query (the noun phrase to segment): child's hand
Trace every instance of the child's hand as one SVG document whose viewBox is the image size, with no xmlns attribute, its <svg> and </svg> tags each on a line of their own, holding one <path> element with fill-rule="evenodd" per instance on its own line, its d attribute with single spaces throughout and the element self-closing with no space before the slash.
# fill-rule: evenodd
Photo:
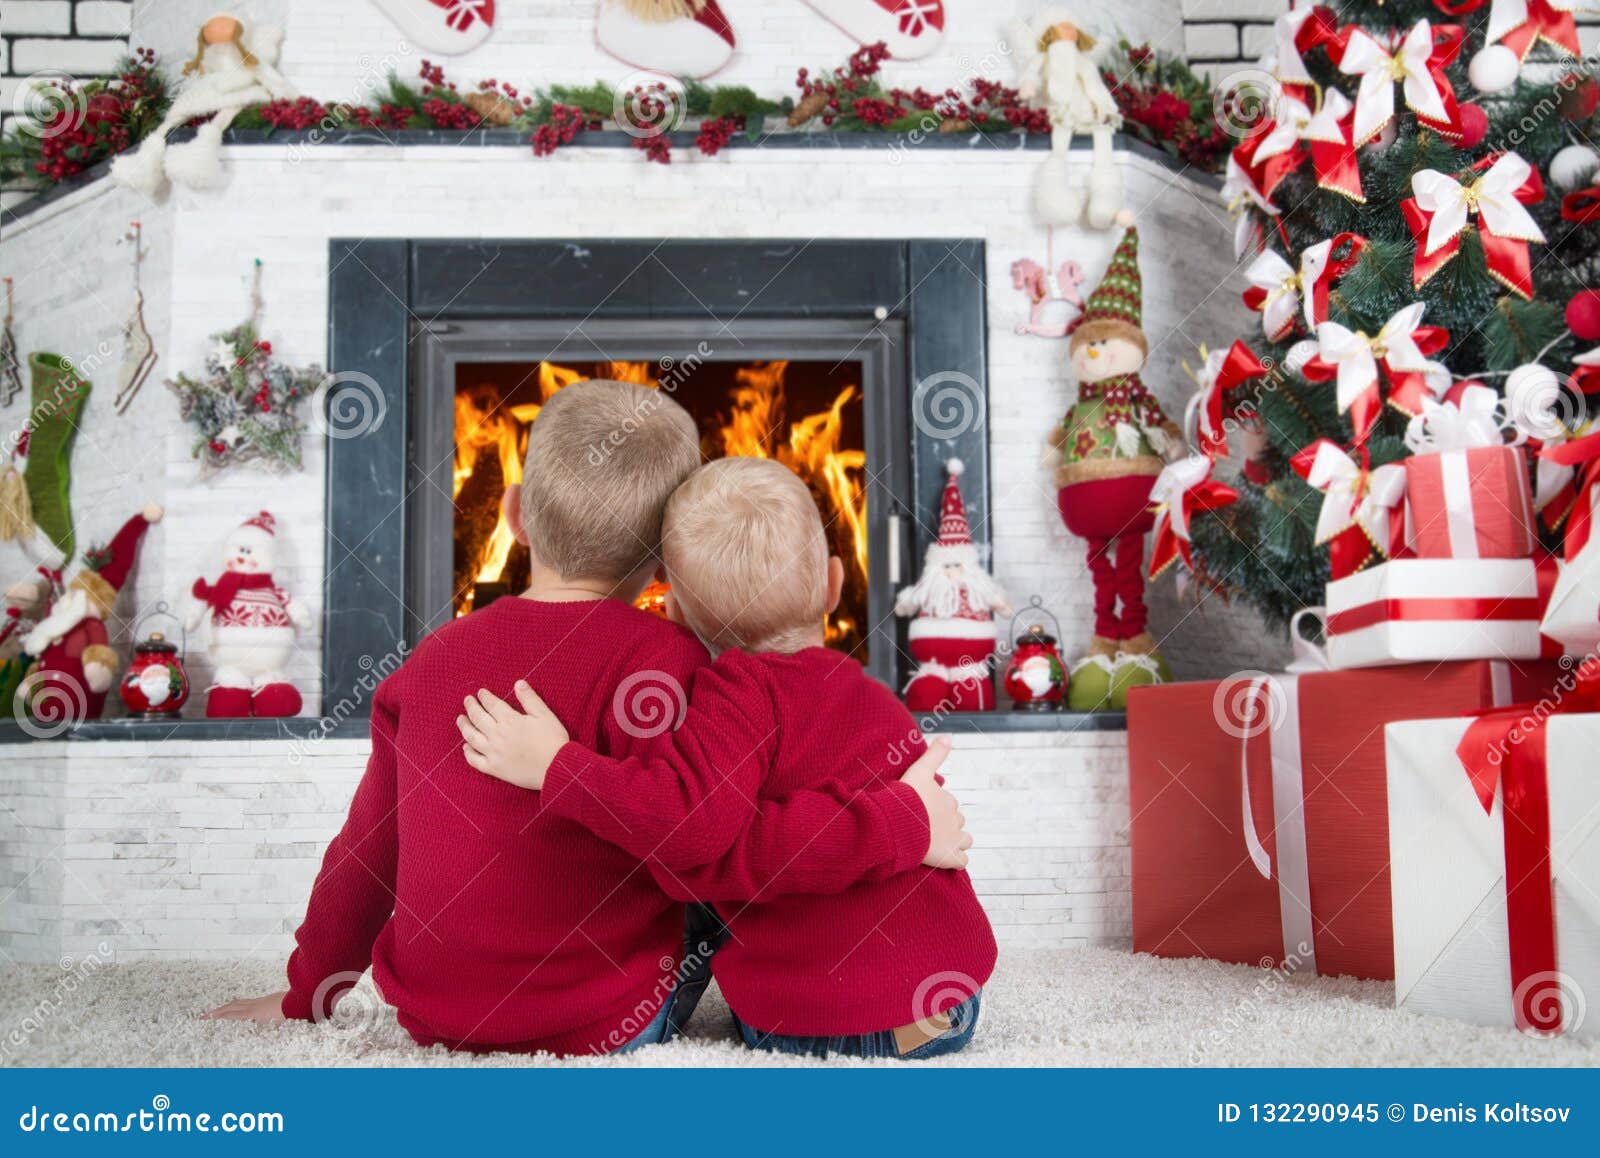
<svg viewBox="0 0 1600 1158">
<path fill-rule="evenodd" d="M 569 736 L 561 722 L 525 681 L 518 681 L 513 690 L 524 711 L 520 712 L 486 690 L 464 700 L 465 714 L 456 719 L 465 743 L 464 756 L 471 767 L 513 785 L 532 790 L 541 790 L 549 767 L 561 747 L 568 742 Z"/>
<path fill-rule="evenodd" d="M 958 869 L 965 868 L 969 860 L 966 852 L 973 844 L 972 837 L 964 831 L 965 820 L 957 800 L 943 785 L 936 773 L 950 753 L 950 740 L 941 737 L 934 740 L 923 755 L 902 775 L 901 782 L 910 785 L 917 793 L 928 813 L 930 832 L 930 845 L 922 864 L 935 868 Z"/>
<path fill-rule="evenodd" d="M 245 1020 L 261 1022 L 280 1022 L 285 1020 L 281 1005 L 286 992 L 279 992 L 254 998 L 230 1002 L 204 1015 L 204 1019 L 215 1020 Z"/>
</svg>

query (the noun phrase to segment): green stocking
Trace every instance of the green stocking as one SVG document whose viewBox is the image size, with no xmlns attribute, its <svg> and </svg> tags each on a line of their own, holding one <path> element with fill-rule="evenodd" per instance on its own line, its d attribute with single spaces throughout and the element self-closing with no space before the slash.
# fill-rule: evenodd
<svg viewBox="0 0 1600 1158">
<path fill-rule="evenodd" d="M 35 353 L 29 358 L 32 380 L 28 457 L 24 475 L 35 523 L 55 544 L 67 561 L 73 557 L 75 544 L 70 502 L 70 455 L 82 408 L 92 385 L 77 375 L 64 357 L 55 354 Z"/>
</svg>

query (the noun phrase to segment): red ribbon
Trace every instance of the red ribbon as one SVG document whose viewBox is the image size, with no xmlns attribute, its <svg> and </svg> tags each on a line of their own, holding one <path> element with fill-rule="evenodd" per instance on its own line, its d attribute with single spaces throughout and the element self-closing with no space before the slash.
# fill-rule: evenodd
<svg viewBox="0 0 1600 1158">
<path fill-rule="evenodd" d="M 1226 395 L 1246 382 L 1263 376 L 1267 370 L 1251 349 L 1241 341 L 1236 340 L 1230 348 L 1214 380 L 1206 391 L 1204 401 L 1205 423 L 1200 425 L 1197 434 L 1201 451 L 1214 457 L 1226 456 L 1229 452 L 1225 431 L 1225 419 L 1229 411 Z"/>
<path fill-rule="evenodd" d="M 1561 215 L 1564 220 L 1575 223 L 1590 223 L 1600 218 L 1600 186 L 1591 186 L 1568 194 L 1563 198 L 1561 206 Z"/>
<path fill-rule="evenodd" d="M 1379 600 L 1329 614 L 1324 626 L 1329 635 L 1342 635 L 1386 622 L 1424 622 L 1439 621 L 1488 622 L 1537 620 L 1542 616 L 1543 604 L 1535 598 L 1473 597 L 1416 597 Z"/>
<path fill-rule="evenodd" d="M 1343 139 L 1341 142 L 1314 140 L 1310 141 L 1310 154 L 1317 183 L 1320 188 L 1338 193 L 1355 202 L 1365 204 L 1366 200 L 1362 184 L 1356 149 L 1353 142 L 1353 111 L 1338 125 Z"/>
<path fill-rule="evenodd" d="M 1549 715 L 1600 711 L 1600 682 L 1590 660 L 1578 670 L 1571 694 L 1488 712 L 1472 722 L 1455 751 L 1485 812 L 1491 815 L 1497 786 L 1503 807 L 1502 821 L 1511 977 L 1516 1023 L 1520 1029 L 1543 1033 L 1559 1032 L 1563 1026 L 1560 1002 L 1539 1002 L 1541 978 L 1558 972 L 1552 867 L 1546 725 Z"/>
<path fill-rule="evenodd" d="M 1312 317 L 1319 322 L 1328 319 L 1328 298 L 1333 282 L 1341 278 L 1357 265 L 1368 243 L 1364 236 L 1348 231 L 1334 236 L 1329 251 L 1329 261 L 1322 274 L 1311 287 L 1302 287 L 1302 291 L 1311 295 L 1312 303 Z M 1349 247 L 1343 258 L 1334 257 L 1345 245 Z"/>
<path fill-rule="evenodd" d="M 1531 301 L 1533 290 L 1529 247 L 1527 241 L 1499 237 L 1489 231 L 1480 218 L 1476 224 L 1488 272 L 1505 287 Z M 1425 254 L 1426 240 L 1433 213 L 1422 208 L 1413 197 L 1401 202 L 1401 211 L 1414 241 L 1413 286 L 1419 290 L 1460 252 L 1460 236 L 1453 238 L 1430 255 Z M 1523 205 L 1536 204 L 1544 198 L 1545 190 L 1537 168 L 1531 165 L 1529 176 L 1513 195 Z M 1486 171 L 1501 155 L 1495 152 L 1471 166 L 1472 171 Z"/>
<path fill-rule="evenodd" d="M 1180 558 L 1186 567 L 1193 570 L 1190 542 L 1178 535 L 1173 525 L 1173 519 L 1169 515 L 1158 520 L 1148 575 L 1149 579 L 1154 580 Z M 1219 509 L 1237 501 L 1238 493 L 1234 488 L 1213 479 L 1207 478 L 1184 493 L 1180 500 L 1185 518 L 1185 526 L 1190 526 L 1194 513 Z"/>
<path fill-rule="evenodd" d="M 1528 16 L 1524 23 L 1501 38 L 1500 43 L 1511 49 L 1520 60 L 1525 59 L 1536 41 L 1541 40 L 1573 56 L 1581 55 L 1574 17 L 1572 13 L 1553 8 L 1546 0 L 1528 0 L 1527 8 Z"/>
<path fill-rule="evenodd" d="M 1542 447 L 1539 455 L 1559 464 L 1579 468 L 1575 486 L 1576 492 L 1570 512 L 1567 516 L 1563 547 L 1564 557 L 1569 560 L 1575 558 L 1589 540 L 1594 517 L 1593 488 L 1600 484 L 1600 431 L 1577 439 Z"/>
<path fill-rule="evenodd" d="M 1434 0 L 1435 6 L 1442 12 L 1449 16 L 1456 17 L 1468 14 L 1475 11 L 1484 5 L 1489 0 L 1458 0 L 1454 4 L 1447 0 Z"/>
</svg>

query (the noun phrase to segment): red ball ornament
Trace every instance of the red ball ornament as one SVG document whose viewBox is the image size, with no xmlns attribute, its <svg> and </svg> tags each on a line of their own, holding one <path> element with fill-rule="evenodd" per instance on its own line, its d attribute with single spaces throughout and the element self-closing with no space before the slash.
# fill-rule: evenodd
<svg viewBox="0 0 1600 1158">
<path fill-rule="evenodd" d="M 1480 105 L 1467 103 L 1459 106 L 1458 115 L 1461 128 L 1461 136 L 1455 143 L 1459 149 L 1472 149 L 1480 145 L 1486 136 L 1489 127 L 1487 115 Z"/>
<path fill-rule="evenodd" d="M 1567 74 L 1560 83 L 1561 94 L 1558 100 L 1558 108 L 1561 116 L 1570 121 L 1578 122 L 1589 119 L 1600 105 L 1600 84 L 1592 77 L 1579 78 L 1576 74 Z"/>
<path fill-rule="evenodd" d="M 1568 326 L 1576 338 L 1585 342 L 1600 341 L 1600 290 L 1588 289 L 1579 292 L 1570 299 L 1565 310 L 1565 318 Z"/>
</svg>

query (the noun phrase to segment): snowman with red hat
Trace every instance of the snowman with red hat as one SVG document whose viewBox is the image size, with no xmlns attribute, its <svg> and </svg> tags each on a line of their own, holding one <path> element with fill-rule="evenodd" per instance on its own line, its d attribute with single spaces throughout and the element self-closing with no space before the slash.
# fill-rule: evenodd
<svg viewBox="0 0 1600 1158">
<path fill-rule="evenodd" d="M 214 584 L 198 578 L 191 590 L 196 602 L 187 619 L 190 631 L 209 622 L 213 682 L 207 693 L 206 716 L 211 718 L 284 717 L 298 714 L 303 701 L 285 672 L 294 648 L 296 630 L 309 622 L 308 610 L 275 581 L 273 574 L 277 542 L 274 516 L 264 510 L 245 521 L 228 537 L 224 552 L 224 573 Z"/>
<path fill-rule="evenodd" d="M 1012 610 L 1000 585 L 984 570 L 974 544 L 958 480 L 965 466 L 954 457 L 947 464 L 948 478 L 942 495 L 938 539 L 927 548 L 921 579 L 898 594 L 895 609 L 898 615 L 913 617 L 908 632 L 908 648 L 919 665 L 905 691 L 906 704 L 912 711 L 986 711 L 994 708 L 994 691 L 989 668 L 997 644 L 995 615 L 1009 615 Z"/>
<path fill-rule="evenodd" d="M 146 530 L 163 517 L 162 508 L 153 504 L 128 520 L 105 547 L 86 551 L 83 566 L 57 600 L 22 640 L 22 651 L 36 659 L 16 694 L 35 720 L 52 725 L 100 718 L 119 663 L 106 628 L 121 589 L 127 581 Z"/>
</svg>

